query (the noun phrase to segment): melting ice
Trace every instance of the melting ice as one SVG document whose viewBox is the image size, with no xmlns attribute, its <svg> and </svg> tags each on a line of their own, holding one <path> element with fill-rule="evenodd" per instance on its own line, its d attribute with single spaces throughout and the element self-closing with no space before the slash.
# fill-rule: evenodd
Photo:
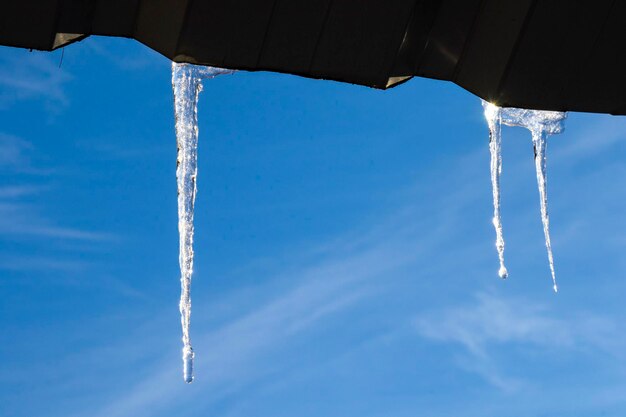
<svg viewBox="0 0 626 417">
<path fill-rule="evenodd" d="M 540 208 L 546 245 L 554 292 L 558 291 L 556 280 L 549 228 L 549 218 L 547 206 L 547 189 L 546 158 L 547 136 L 563 132 L 566 113 L 562 112 L 532 110 L 513 108 L 500 108 L 492 104 L 483 102 L 484 109 L 490 132 L 491 171 L 494 205 L 494 225 L 496 229 L 496 244 L 500 260 L 500 277 L 506 277 L 506 270 L 503 258 L 504 241 L 502 235 L 502 227 L 500 219 L 500 200 L 499 179 L 502 164 L 501 155 L 501 142 L 500 127 L 501 123 L 510 126 L 517 126 L 526 128 L 531 132 L 534 149 L 536 173 L 540 198 Z"/>
<path fill-rule="evenodd" d="M 493 223 L 496 233 L 496 246 L 498 253 L 500 265 L 499 272 L 499 276 L 504 279 L 507 278 L 508 274 L 504 260 L 504 241 L 500 210 L 500 177 L 502 169 L 501 144 L 501 109 L 493 104 L 483 101 L 484 113 L 488 124 L 490 135 L 490 141 L 489 145 L 491 157 L 490 165 L 494 212 Z"/>
<path fill-rule="evenodd" d="M 183 375 L 185 382 L 189 383 L 193 382 L 193 362 L 194 354 L 189 333 L 191 306 L 190 289 L 194 258 L 193 245 L 194 226 L 193 222 L 196 191 L 198 130 L 197 107 L 199 95 L 202 90 L 202 80 L 206 78 L 213 78 L 218 75 L 232 72 L 233 71 L 218 68 L 172 63 L 172 82 L 174 97 L 175 119 L 177 143 L 177 168 L 178 206 L 180 250 L 179 259 L 181 274 L 181 294 L 179 306 L 181 317 L 183 347 L 182 351 L 183 363 Z"/>
</svg>

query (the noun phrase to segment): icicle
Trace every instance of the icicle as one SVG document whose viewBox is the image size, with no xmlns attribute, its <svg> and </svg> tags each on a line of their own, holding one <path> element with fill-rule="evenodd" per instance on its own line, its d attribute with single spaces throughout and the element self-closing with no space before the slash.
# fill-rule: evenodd
<svg viewBox="0 0 626 417">
<path fill-rule="evenodd" d="M 504 261 L 504 245 L 503 230 L 500 211 L 500 177 L 502 169 L 501 144 L 501 123 L 500 108 L 490 103 L 483 101 L 484 114 L 488 124 L 490 135 L 490 140 L 489 145 L 491 157 L 490 163 L 493 201 L 494 210 L 493 223 L 496 233 L 496 246 L 500 263 L 499 274 L 500 278 L 504 279 L 508 277 L 508 273 Z"/>
<path fill-rule="evenodd" d="M 543 228 L 551 273 L 553 282 L 553 288 L 555 292 L 558 292 L 554 267 L 554 263 L 549 230 L 549 219 L 547 207 L 547 187 L 546 160 L 547 134 L 544 129 L 531 129 L 534 148 L 536 173 L 540 198 L 540 205 Z"/>
<path fill-rule="evenodd" d="M 552 277 L 554 292 L 558 291 L 554 267 L 554 263 L 549 230 L 549 219 L 547 205 L 547 189 L 546 158 L 547 136 L 560 133 L 564 130 L 564 120 L 567 116 L 565 112 L 545 111 L 510 108 L 502 108 L 500 112 L 501 121 L 506 125 L 523 127 L 531 131 L 534 148 L 536 172 L 540 198 L 540 207 L 546 246 L 547 250 L 550 269 Z"/>
<path fill-rule="evenodd" d="M 193 380 L 193 365 L 194 353 L 190 342 L 189 329 L 191 310 L 190 287 L 193 268 L 193 241 L 194 227 L 193 223 L 196 188 L 197 162 L 198 125 L 197 116 L 197 106 L 199 94 L 202 90 L 202 78 L 212 78 L 220 74 L 229 73 L 233 71 L 209 67 L 200 67 L 187 64 L 172 63 L 172 87 L 173 85 L 178 156 L 177 157 L 177 170 L 179 233 L 180 245 L 179 260 L 181 272 L 181 296 L 179 306 L 181 317 L 183 348 L 182 352 L 184 381 L 190 384 Z"/>
</svg>

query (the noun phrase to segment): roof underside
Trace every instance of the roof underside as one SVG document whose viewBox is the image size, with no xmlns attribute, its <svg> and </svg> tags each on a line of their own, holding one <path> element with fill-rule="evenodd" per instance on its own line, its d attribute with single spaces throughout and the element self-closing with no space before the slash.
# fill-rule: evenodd
<svg viewBox="0 0 626 417">
<path fill-rule="evenodd" d="M 564 111 L 569 110 L 621 114 L 626 114 L 626 3 L 613 0 L 595 0 L 591 2 L 559 0 L 228 0 L 32 0 L 5 2 L 0 13 L 0 45 L 52 51 L 91 34 L 133 38 L 175 61 L 254 71 L 265 70 L 352 83 L 385 89 L 415 76 L 449 80 L 485 99 L 502 106 Z"/>
</svg>

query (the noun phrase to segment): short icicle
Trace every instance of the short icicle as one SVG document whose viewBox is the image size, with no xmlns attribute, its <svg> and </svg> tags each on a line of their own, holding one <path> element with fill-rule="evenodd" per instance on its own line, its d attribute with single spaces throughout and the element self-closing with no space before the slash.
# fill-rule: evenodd
<svg viewBox="0 0 626 417">
<path fill-rule="evenodd" d="M 501 220 L 500 205 L 500 177 L 502 169 L 501 142 L 501 117 L 500 115 L 501 109 L 497 106 L 483 100 L 484 114 L 487 121 L 490 134 L 490 140 L 489 145 L 491 157 L 490 164 L 493 201 L 494 210 L 493 223 L 496 233 L 496 247 L 498 254 L 500 266 L 498 273 L 501 279 L 506 279 L 508 275 L 504 260 L 504 248 L 505 244 L 503 236 L 503 229 Z"/>
<path fill-rule="evenodd" d="M 550 238 L 548 208 L 547 189 L 546 158 L 547 136 L 564 132 L 564 121 L 568 114 L 564 112 L 532 110 L 512 108 L 501 108 L 501 119 L 503 124 L 510 126 L 517 126 L 526 128 L 531 132 L 534 149 L 536 173 L 540 198 L 540 207 L 546 246 L 547 250 L 554 291 L 558 292 L 554 267 L 554 262 Z"/>
<path fill-rule="evenodd" d="M 193 365 L 194 353 L 191 343 L 189 332 L 191 309 L 190 289 L 194 258 L 193 245 L 194 226 L 193 222 L 196 191 L 198 130 L 197 109 L 199 94 L 202 90 L 202 78 L 211 78 L 224 73 L 229 73 L 233 71 L 209 67 L 200 67 L 192 65 L 172 63 L 172 83 L 174 95 L 175 121 L 178 153 L 176 174 L 177 178 L 178 196 L 179 237 L 180 243 L 179 261 L 181 272 L 181 294 L 179 306 L 181 317 L 183 347 L 182 352 L 184 381 L 190 384 L 193 380 Z"/>
</svg>

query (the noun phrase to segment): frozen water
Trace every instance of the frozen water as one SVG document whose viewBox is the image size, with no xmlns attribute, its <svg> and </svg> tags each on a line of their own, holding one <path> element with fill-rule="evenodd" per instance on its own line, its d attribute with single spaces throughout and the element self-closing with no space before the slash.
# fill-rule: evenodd
<svg viewBox="0 0 626 417">
<path fill-rule="evenodd" d="M 193 365 L 194 353 L 192 348 L 190 345 L 183 348 L 183 378 L 186 383 L 190 383 L 194 380 L 193 371 Z"/>
<path fill-rule="evenodd" d="M 191 309 L 190 289 L 194 258 L 193 245 L 194 226 L 193 222 L 196 191 L 198 130 L 197 107 L 199 95 L 202 90 L 202 78 L 213 78 L 218 75 L 232 72 L 233 71 L 218 68 L 172 63 L 172 83 L 174 95 L 174 102 L 177 145 L 177 168 L 178 206 L 180 250 L 179 259 L 181 274 L 181 294 L 179 306 L 181 317 L 183 349 L 183 370 L 185 382 L 189 383 L 193 382 L 193 362 L 194 354 L 191 344 L 189 332 Z"/>
<path fill-rule="evenodd" d="M 546 151 L 547 143 L 546 139 L 547 135 L 544 130 L 532 130 L 532 134 L 535 156 L 535 163 L 538 186 L 540 197 L 540 207 L 546 246 L 548 254 L 549 264 L 553 282 L 553 288 L 556 293 L 558 290 L 556 280 L 549 228 L 549 218 L 547 206 L 547 186 L 546 163 Z"/>
<path fill-rule="evenodd" d="M 546 156 L 547 136 L 564 132 L 564 121 L 568 115 L 564 112 L 546 111 L 512 108 L 499 108 L 495 105 L 483 102 L 486 118 L 488 122 L 491 136 L 490 145 L 492 156 L 491 162 L 492 182 L 494 189 L 494 223 L 496 227 L 497 239 L 496 245 L 499 252 L 502 272 L 503 261 L 500 250 L 501 236 L 501 226 L 495 214 L 499 209 L 499 191 L 497 192 L 501 167 L 500 144 L 500 123 L 510 126 L 517 126 L 526 128 L 531 132 L 534 149 L 536 173 L 540 197 L 540 207 L 546 246 L 548 255 L 549 265 L 552 277 L 554 292 L 558 291 L 556 280 L 549 228 L 549 223 L 547 191 Z"/>
<path fill-rule="evenodd" d="M 501 142 L 501 109 L 493 104 L 483 101 L 484 114 L 488 124 L 490 135 L 490 140 L 489 145 L 491 157 L 490 165 L 494 212 L 493 223 L 496 233 L 496 247 L 499 258 L 500 266 L 498 274 L 503 280 L 509 276 L 504 261 L 504 245 L 503 230 L 500 211 L 500 177 L 502 169 Z"/>
<path fill-rule="evenodd" d="M 514 108 L 501 108 L 501 117 L 502 123 L 508 126 L 514 126 L 523 127 L 531 131 L 543 131 L 545 134 L 550 135 L 561 133 L 564 131 L 564 121 L 568 114 L 564 112 L 535 110 Z"/>
</svg>

